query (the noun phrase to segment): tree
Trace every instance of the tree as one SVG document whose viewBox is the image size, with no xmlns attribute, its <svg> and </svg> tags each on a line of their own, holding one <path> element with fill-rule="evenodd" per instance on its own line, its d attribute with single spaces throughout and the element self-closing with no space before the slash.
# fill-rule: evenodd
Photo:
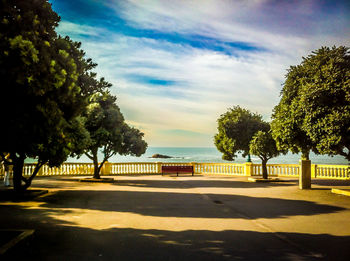
<svg viewBox="0 0 350 261">
<path fill-rule="evenodd" d="M 300 65 L 295 66 L 291 66 L 286 77 L 286 81 L 282 90 L 282 95 L 280 103 L 274 109 L 272 125 L 272 134 L 277 143 L 277 147 L 290 149 L 294 153 L 302 152 L 302 158 L 307 159 L 310 149 L 317 153 L 332 155 L 339 154 L 350 160 L 350 70 L 350 57 L 348 48 L 342 46 L 340 47 L 323 47 L 313 52 L 308 57 L 304 57 Z"/>
<path fill-rule="evenodd" d="M 226 113 L 222 114 L 218 120 L 218 132 L 214 138 L 216 147 L 219 151 L 223 153 L 222 159 L 232 161 L 236 156 L 236 152 L 242 152 L 243 157 L 249 155 L 249 144 L 253 136 L 256 132 L 260 130 L 264 131 L 268 131 L 269 127 L 269 124 L 263 121 L 261 115 L 254 113 L 252 113 L 248 110 L 244 109 L 239 106 L 234 107 L 229 109 Z"/>
<path fill-rule="evenodd" d="M 314 144 L 303 128 L 303 124 L 305 117 L 305 112 L 302 107 L 304 106 L 300 102 L 300 87 L 302 83 L 301 79 L 304 73 L 301 66 L 291 66 L 287 73 L 285 82 L 281 92 L 281 99 L 278 105 L 273 110 L 271 126 L 272 135 L 276 142 L 277 148 L 280 150 L 289 150 L 293 153 L 302 153 L 302 159 L 309 159 L 309 154 L 311 150 L 315 150 Z"/>
<path fill-rule="evenodd" d="M 94 162 L 94 178 L 99 179 L 100 177 L 100 171 L 106 161 L 115 154 L 140 156 L 144 153 L 147 147 L 147 143 L 142 139 L 143 135 L 139 130 L 130 127 L 124 122 L 124 118 L 115 102 L 117 98 L 106 92 L 98 93 L 91 96 L 90 104 L 87 108 L 85 115 L 85 126 L 90 135 L 90 143 L 85 152 L 85 154 Z M 98 157 L 98 153 L 101 149 L 103 156 L 102 160 L 99 164 Z"/>
<path fill-rule="evenodd" d="M 123 155 L 129 155 L 138 157 L 145 153 L 148 146 L 146 142 L 143 140 L 144 134 L 137 129 L 126 124 L 125 123 L 122 127 L 122 142 L 120 147 L 118 151 L 117 150 L 118 154 Z"/>
<path fill-rule="evenodd" d="M 277 157 L 283 151 L 278 150 L 276 146 L 276 143 L 272 136 L 270 131 L 266 132 L 262 131 L 258 131 L 253 137 L 251 141 L 249 146 L 250 148 L 250 153 L 259 157 L 262 161 L 262 168 L 263 172 L 262 174 L 264 179 L 268 178 L 267 166 L 266 165 L 268 160 L 274 157 Z"/>
<path fill-rule="evenodd" d="M 300 90 L 300 103 L 304 105 L 302 108 L 305 113 L 305 117 L 303 123 L 303 129 L 314 143 L 319 154 L 338 155 L 342 155 L 350 162 L 350 55 L 349 48 L 342 46 L 334 48 L 323 47 L 313 52 L 302 61 L 301 66 L 303 74 L 300 78 L 301 83 Z"/>
<path fill-rule="evenodd" d="M 69 155 L 81 152 L 83 145 L 87 140 L 87 133 L 84 129 L 79 115 L 86 106 L 88 97 L 92 92 L 90 81 L 94 81 L 94 75 L 88 71 L 96 66 L 91 60 L 83 58 L 85 54 L 80 48 L 80 43 L 74 42 L 67 37 L 58 37 L 55 31 L 59 21 L 59 16 L 51 9 L 51 5 L 45 0 L 26 1 L 22 0 L 15 0 L 11 1 L 1 1 L 0 16 L 0 76 L 2 80 L 2 95 L 10 102 L 10 106 L 0 102 L 0 109 L 4 128 L 0 128 L 0 154 L 10 153 L 14 172 L 14 190 L 21 191 L 30 186 L 32 180 L 38 172 L 42 165 L 47 163 L 51 166 L 59 166 Z M 23 177 L 22 173 L 24 161 L 27 157 L 35 158 L 39 161 L 30 178 Z"/>
</svg>

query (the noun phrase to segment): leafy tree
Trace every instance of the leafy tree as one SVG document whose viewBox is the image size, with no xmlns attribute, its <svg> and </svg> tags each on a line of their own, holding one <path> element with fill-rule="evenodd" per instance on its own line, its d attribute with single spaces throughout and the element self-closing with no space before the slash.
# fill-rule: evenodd
<svg viewBox="0 0 350 261">
<path fill-rule="evenodd" d="M 258 114 L 252 113 L 248 110 L 244 109 L 239 106 L 234 107 L 229 109 L 226 113 L 222 114 L 218 120 L 218 132 L 214 138 L 216 147 L 219 151 L 223 153 L 222 159 L 232 161 L 236 156 L 236 152 L 242 152 L 243 157 L 249 155 L 249 144 L 253 136 L 256 132 L 260 130 L 264 131 L 268 131 L 270 125 L 262 120 L 262 116 Z"/>
<path fill-rule="evenodd" d="M 273 138 L 270 131 L 266 132 L 262 131 L 258 131 L 253 137 L 250 143 L 250 153 L 259 157 L 262 161 L 263 178 L 266 179 L 268 178 L 267 166 L 266 165 L 268 160 L 274 157 L 276 157 L 282 152 L 277 149 L 275 140 Z"/>
<path fill-rule="evenodd" d="M 79 154 L 87 141 L 88 134 L 83 127 L 82 120 L 77 118 L 87 104 L 87 98 L 94 90 L 95 86 L 89 81 L 98 82 L 89 71 L 96 66 L 90 59 L 84 59 L 85 54 L 80 48 L 80 43 L 73 42 L 67 37 L 63 38 L 56 35 L 55 29 L 59 21 L 59 16 L 51 9 L 51 5 L 45 0 L 15 0 L 9 1 L 3 0 L 1 4 L 0 13 L 0 75 L 2 79 L 2 95 L 10 102 L 10 107 L 4 103 L 0 103 L 4 128 L 0 128 L 0 153 L 10 152 L 14 173 L 14 189 L 18 191 L 26 189 L 30 184 L 42 165 L 47 163 L 51 166 L 58 166 L 71 154 Z M 23 177 L 22 172 L 24 161 L 27 157 L 36 158 L 38 163 L 32 175 L 28 178 Z"/>
<path fill-rule="evenodd" d="M 147 147 L 147 143 L 142 139 L 143 135 L 139 130 L 130 127 L 124 122 L 124 118 L 115 102 L 117 98 L 104 91 L 103 93 L 97 93 L 91 97 L 91 102 L 87 108 L 85 115 L 86 118 L 85 127 L 89 131 L 91 140 L 89 145 L 85 153 L 94 163 L 94 178 L 99 179 L 100 177 L 100 171 L 106 161 L 115 154 L 140 156 L 144 153 Z M 98 160 L 98 153 L 101 149 L 104 158 L 100 164 Z"/>
<path fill-rule="evenodd" d="M 308 155 L 311 149 L 316 153 L 332 155 L 339 154 L 350 160 L 350 79 L 350 62 L 349 49 L 343 46 L 339 47 L 323 47 L 313 52 L 308 57 L 304 58 L 300 65 L 295 66 L 291 66 L 286 77 L 286 81 L 282 90 L 282 95 L 280 103 L 274 109 L 272 125 L 272 134 L 277 143 L 277 147 L 291 150 L 294 153 L 302 152 L 302 158 L 308 159 Z"/>
<path fill-rule="evenodd" d="M 287 73 L 285 82 L 281 92 L 281 99 L 278 105 L 273 110 L 271 126 L 272 135 L 276 142 L 277 148 L 280 150 L 289 150 L 293 153 L 297 153 L 302 152 L 302 159 L 309 159 L 309 154 L 311 150 L 315 151 L 314 144 L 303 128 L 303 124 L 305 117 L 305 112 L 302 107 L 304 106 L 300 102 L 300 87 L 302 83 L 301 79 L 304 73 L 301 66 L 291 66 Z"/>
<path fill-rule="evenodd" d="M 146 142 L 143 140 L 144 134 L 139 130 L 126 124 L 123 124 L 122 129 L 122 142 L 120 147 L 117 153 L 121 155 L 129 155 L 138 157 L 145 153 L 148 146 Z"/>
<path fill-rule="evenodd" d="M 306 114 L 303 122 L 303 129 L 314 143 L 319 154 L 338 155 L 342 155 L 350 162 L 350 55 L 349 48 L 342 46 L 334 48 L 323 47 L 313 52 L 302 61 L 301 66 L 303 74 L 300 78 L 301 83 L 300 90 L 300 102 L 303 106 L 303 110 Z"/>
</svg>

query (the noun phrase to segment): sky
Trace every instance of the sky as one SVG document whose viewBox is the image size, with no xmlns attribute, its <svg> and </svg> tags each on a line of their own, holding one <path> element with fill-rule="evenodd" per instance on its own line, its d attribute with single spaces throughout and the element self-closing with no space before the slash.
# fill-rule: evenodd
<svg viewBox="0 0 350 261">
<path fill-rule="evenodd" d="M 128 124 L 140 129 L 144 134 L 149 146 L 160 147 L 214 147 L 213 137 L 217 131 L 217 118 L 229 108 L 237 105 L 262 115 L 265 120 L 269 121 L 273 108 L 278 104 L 285 75 L 289 66 L 299 64 L 304 57 L 322 46 L 350 46 L 350 1 L 324 0 L 282 1 L 276 0 L 151 0 L 51 0 L 53 10 L 60 14 L 61 20 L 57 32 L 62 35 L 67 35 L 76 41 L 80 41 L 88 57 L 98 64 L 95 71 L 113 85 L 110 92 L 118 97 L 117 102 Z"/>
</svg>

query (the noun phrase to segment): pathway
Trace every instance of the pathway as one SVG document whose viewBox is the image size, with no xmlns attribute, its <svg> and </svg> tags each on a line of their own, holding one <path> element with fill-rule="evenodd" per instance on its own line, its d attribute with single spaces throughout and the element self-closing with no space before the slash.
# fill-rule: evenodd
<svg viewBox="0 0 350 261">
<path fill-rule="evenodd" d="M 279 183 L 248 183 L 245 178 L 221 176 L 170 177 L 152 176 L 120 176 L 114 184 L 79 183 L 74 177 L 46 178 L 39 178 L 34 181 L 33 188 L 49 189 L 49 193 L 32 201 L 24 202 L 0 202 L 0 228 L 5 229 L 35 229 L 34 236 L 13 248 L 3 256 L 9 260 L 16 260 L 23 257 L 27 260 L 218 260 L 350 260 L 348 248 L 350 241 L 350 197 L 334 194 L 327 190 L 322 182 L 311 190 L 298 190 L 296 180 Z"/>
</svg>

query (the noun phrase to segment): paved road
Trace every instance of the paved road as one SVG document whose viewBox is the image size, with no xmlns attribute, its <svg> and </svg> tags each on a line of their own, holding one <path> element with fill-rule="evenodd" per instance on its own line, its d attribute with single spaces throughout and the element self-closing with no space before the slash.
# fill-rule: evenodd
<svg viewBox="0 0 350 261">
<path fill-rule="evenodd" d="M 49 189 L 50 193 L 29 202 L 0 202 L 0 229 L 35 229 L 34 236 L 13 248 L 0 259 L 17 260 L 23 259 L 30 260 L 197 260 L 350 260 L 350 252 L 348 248 L 350 244 L 350 197 L 333 194 L 320 182 L 310 190 L 302 191 L 298 189 L 296 181 L 277 183 L 248 183 L 245 178 L 202 176 L 189 177 L 133 176 L 121 176 L 112 184 L 80 183 L 74 178 L 39 178 L 34 181 L 33 188 Z"/>
</svg>

